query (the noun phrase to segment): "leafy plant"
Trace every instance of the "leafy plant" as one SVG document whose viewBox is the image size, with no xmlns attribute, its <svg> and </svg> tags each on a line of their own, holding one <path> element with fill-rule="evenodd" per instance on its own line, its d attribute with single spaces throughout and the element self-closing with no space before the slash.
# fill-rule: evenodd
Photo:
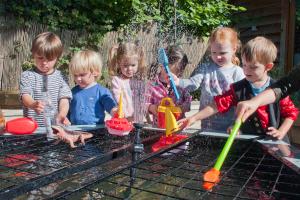
<svg viewBox="0 0 300 200">
<path fill-rule="evenodd" d="M 178 34 L 187 33 L 198 37 L 207 36 L 212 29 L 220 25 L 228 25 L 230 22 L 230 15 L 234 12 L 245 10 L 244 8 L 235 6 L 228 3 L 228 0 L 204 0 L 200 1 L 196 0 L 116 0 L 109 1 L 99 0 L 35 0 L 34 3 L 29 1 L 11 0 L 3 0 L 1 7 L 4 12 L 13 14 L 16 18 L 19 24 L 29 26 L 32 21 L 36 21 L 47 25 L 50 30 L 66 29 L 78 31 L 87 36 L 86 40 L 82 41 L 79 46 L 91 47 L 95 48 L 106 32 L 120 30 L 125 33 L 128 37 L 132 36 L 139 28 L 146 27 L 154 23 L 159 23 L 160 34 L 163 38 L 175 30 L 175 26 L 185 31 L 178 31 Z"/>
</svg>

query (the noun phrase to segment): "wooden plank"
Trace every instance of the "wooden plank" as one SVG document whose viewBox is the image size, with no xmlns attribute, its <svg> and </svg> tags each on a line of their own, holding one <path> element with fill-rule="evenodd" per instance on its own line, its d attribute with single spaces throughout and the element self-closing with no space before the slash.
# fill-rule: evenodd
<svg viewBox="0 0 300 200">
<path fill-rule="evenodd" d="M 0 107 L 3 109 L 20 109 L 22 107 L 19 98 L 19 93 L 16 91 L 4 91 L 6 92 L 0 91 Z"/>
<path fill-rule="evenodd" d="M 235 1 L 234 5 L 238 5 L 241 6 L 246 7 L 248 12 L 252 12 L 253 10 L 262 9 L 267 9 L 271 7 L 278 7 L 276 6 L 280 5 L 281 0 L 262 0 L 258 1 L 254 0 L 250 0 L 248 1 Z"/>
<path fill-rule="evenodd" d="M 265 8 L 258 8 L 251 10 L 247 9 L 247 11 L 246 12 L 242 12 L 238 14 L 239 17 L 246 18 L 250 18 L 258 16 L 263 17 L 269 16 L 276 15 L 281 13 L 281 9 L 280 5 L 277 5 L 277 4 L 273 6 L 269 6 Z"/>
<path fill-rule="evenodd" d="M 285 73 L 287 73 L 291 70 L 293 63 L 292 54 L 291 56 L 289 51 L 294 51 L 294 39 L 289 37 L 294 37 L 294 23 L 292 25 L 291 22 L 295 22 L 291 18 L 295 17 L 296 16 L 291 16 L 291 12 L 296 13 L 290 10 L 295 9 L 295 2 L 292 0 L 289 1 L 281 0 L 282 11 L 281 24 L 282 24 L 281 28 L 282 32 L 281 37 L 281 44 L 280 53 L 281 51 L 280 58 L 280 66 L 284 68 Z M 294 2 L 293 4 L 293 8 L 291 2 L 292 2 Z M 290 43 L 289 40 L 293 40 Z M 289 49 L 292 48 L 292 50 Z M 290 32 L 292 31 L 293 33 Z"/>
<path fill-rule="evenodd" d="M 244 21 L 243 19 L 242 23 L 240 23 L 236 25 L 239 29 L 244 28 L 250 27 L 254 25 L 257 26 L 265 26 L 275 24 L 280 24 L 281 22 L 280 15 L 273 15 L 275 16 L 259 17 L 254 17 L 250 20 L 251 19 Z"/>
<path fill-rule="evenodd" d="M 253 31 L 251 27 L 246 28 L 242 29 L 240 29 L 240 33 L 241 37 L 254 37 L 258 35 L 268 35 L 270 34 L 275 35 L 280 35 L 281 31 L 281 29 L 280 31 L 281 25 L 279 24 L 271 24 L 273 25 L 261 26 L 256 27 L 257 30 Z"/>
<path fill-rule="evenodd" d="M 290 72 L 292 69 L 294 64 L 293 62 L 294 52 L 294 48 L 295 42 L 294 44 L 295 32 L 295 23 L 296 9 L 296 4 L 295 0 L 290 0 L 289 3 L 289 9 L 288 22 L 287 23 L 288 27 L 286 39 L 287 43 L 286 62 L 285 72 Z"/>
</svg>

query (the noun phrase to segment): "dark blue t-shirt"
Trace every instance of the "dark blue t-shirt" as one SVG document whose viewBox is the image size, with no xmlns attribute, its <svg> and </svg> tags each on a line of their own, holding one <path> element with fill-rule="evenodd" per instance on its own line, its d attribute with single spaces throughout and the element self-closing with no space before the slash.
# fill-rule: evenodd
<svg viewBox="0 0 300 200">
<path fill-rule="evenodd" d="M 71 102 L 70 109 L 70 120 L 73 125 L 79 125 L 104 124 L 105 112 L 106 110 L 109 114 L 112 108 L 116 107 L 116 103 L 110 91 L 106 88 L 98 84 L 86 89 L 82 89 L 78 86 L 75 86 L 72 90 L 73 98 Z"/>
</svg>

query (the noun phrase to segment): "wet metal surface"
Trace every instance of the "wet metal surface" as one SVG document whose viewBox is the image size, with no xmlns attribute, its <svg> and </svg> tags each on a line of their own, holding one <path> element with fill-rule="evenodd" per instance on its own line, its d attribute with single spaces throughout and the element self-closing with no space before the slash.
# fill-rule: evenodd
<svg viewBox="0 0 300 200">
<path fill-rule="evenodd" d="M 6 136 L 0 137 L 0 199 L 6 199 L 15 198 L 19 200 L 28 199 L 45 199 L 49 198 L 60 199 L 146 199 L 300 199 L 300 177 L 296 162 L 292 165 L 286 161 L 299 159 L 299 149 L 288 145 L 290 152 L 281 147 L 282 143 L 276 143 L 268 141 L 257 142 L 255 138 L 246 136 L 236 140 L 221 170 L 221 181 L 210 191 L 202 190 L 202 175 L 213 166 L 226 140 L 226 134 L 209 132 L 201 132 L 197 130 L 185 130 L 190 134 L 190 138 L 169 148 L 155 153 L 151 153 L 151 145 L 158 140 L 161 133 L 149 131 L 144 131 L 141 136 L 145 149 L 138 161 L 132 164 L 132 146 L 134 134 L 124 137 L 110 136 L 104 128 L 95 132 L 95 137 L 87 141 L 86 145 L 72 150 L 67 144 L 47 140 L 43 134 L 23 137 Z M 129 172 L 134 168 L 135 172 L 134 182 Z"/>
<path fill-rule="evenodd" d="M 95 198 L 112 199 L 211 199 L 300 199 L 300 176 L 294 171 L 290 169 L 263 149 L 261 147 L 259 143 L 248 141 L 235 141 L 234 146 L 225 162 L 221 172 L 221 181 L 214 187 L 212 191 L 206 191 L 202 189 L 202 175 L 213 166 L 218 154 L 225 143 L 225 139 L 213 139 L 201 136 L 196 136 L 189 141 L 189 144 L 185 144 L 178 147 L 176 151 L 165 152 L 146 159 L 134 166 L 137 170 L 134 184 L 130 183 L 130 167 L 123 169 L 112 175 L 93 181 L 78 189 L 56 196 L 57 198 L 66 199 L 91 199 Z"/>
<path fill-rule="evenodd" d="M 86 141 L 86 145 L 74 149 L 70 149 L 69 145 L 62 142 L 58 142 L 54 140 L 48 141 L 45 134 L 41 134 L 26 136 L 0 136 L 0 199 L 18 196 L 20 194 L 43 186 L 67 176 L 106 162 L 123 155 L 131 147 L 133 134 L 125 137 L 120 137 L 109 135 L 105 129 L 103 129 L 93 132 L 94 137 Z M 144 141 L 151 140 L 160 136 L 157 134 L 153 133 L 151 134 L 142 134 L 141 136 Z"/>
</svg>

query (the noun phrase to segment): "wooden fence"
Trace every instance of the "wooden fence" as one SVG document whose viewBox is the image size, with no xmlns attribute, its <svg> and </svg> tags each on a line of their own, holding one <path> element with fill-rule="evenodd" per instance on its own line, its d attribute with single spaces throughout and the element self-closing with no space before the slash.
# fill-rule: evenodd
<svg viewBox="0 0 300 200">
<path fill-rule="evenodd" d="M 28 27 L 21 27 L 17 26 L 13 18 L 1 16 L 0 19 L 0 93 L 0 107 L 10 107 L 8 108 L 19 106 L 19 103 L 17 95 L 19 90 L 19 86 L 20 76 L 22 72 L 22 64 L 30 59 L 30 50 L 32 41 L 36 35 L 42 32 L 47 31 L 47 27 L 39 24 L 34 24 Z M 207 46 L 206 42 L 196 39 L 184 37 L 180 38 L 180 42 L 189 59 L 190 63 L 187 68 L 184 76 L 188 76 L 200 61 L 206 50 Z M 158 38 L 154 35 L 158 31 L 154 25 L 150 30 L 146 31 L 140 30 L 136 37 L 144 47 L 146 51 L 147 64 L 149 65 L 156 60 L 157 45 L 159 44 Z M 106 34 L 101 44 L 99 44 L 100 49 L 99 50 L 103 57 L 104 63 L 104 69 L 106 66 L 106 62 L 108 55 L 109 48 L 114 44 L 116 44 L 118 39 L 121 35 L 117 32 L 111 32 Z M 57 32 L 65 46 L 65 51 L 67 51 L 72 42 L 78 38 L 78 34 L 74 31 L 62 30 Z"/>
</svg>

